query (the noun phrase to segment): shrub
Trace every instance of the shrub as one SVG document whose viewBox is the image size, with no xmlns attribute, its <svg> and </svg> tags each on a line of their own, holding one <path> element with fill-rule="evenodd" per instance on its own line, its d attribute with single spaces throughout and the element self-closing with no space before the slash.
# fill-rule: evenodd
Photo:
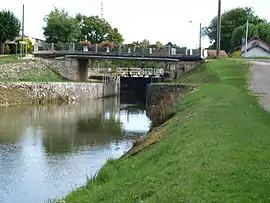
<svg viewBox="0 0 270 203">
<path fill-rule="evenodd" d="M 10 55 L 11 50 L 8 44 L 5 44 L 4 54 L 8 55 L 9 53 Z"/>
<path fill-rule="evenodd" d="M 236 51 L 232 53 L 231 52 L 230 57 L 241 57 L 242 55 L 240 51 Z"/>
</svg>

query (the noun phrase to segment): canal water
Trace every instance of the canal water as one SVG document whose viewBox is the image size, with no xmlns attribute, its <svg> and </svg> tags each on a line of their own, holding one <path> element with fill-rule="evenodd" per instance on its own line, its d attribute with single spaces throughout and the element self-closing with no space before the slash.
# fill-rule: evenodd
<svg viewBox="0 0 270 203">
<path fill-rule="evenodd" d="M 133 140 L 140 136 L 144 135 L 149 131 L 151 122 L 146 115 L 144 103 L 133 99 L 126 100 L 125 98 L 114 97 L 100 100 L 92 100 L 87 102 L 62 105 L 31 105 L 17 106 L 5 108 L 0 108 L 0 203 L 41 203 L 46 202 L 50 199 L 59 198 L 63 197 L 76 188 L 85 184 L 87 179 L 96 174 L 99 170 L 109 158 L 118 158 L 125 152 L 131 148 Z"/>
</svg>

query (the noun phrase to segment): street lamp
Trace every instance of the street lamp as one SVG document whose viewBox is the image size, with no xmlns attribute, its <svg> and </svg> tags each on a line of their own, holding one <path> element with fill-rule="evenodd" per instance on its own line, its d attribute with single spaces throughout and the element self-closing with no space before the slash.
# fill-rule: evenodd
<svg viewBox="0 0 270 203">
<path fill-rule="evenodd" d="M 202 55 L 202 24 L 200 21 L 199 26 L 199 54 L 201 58 Z M 189 23 L 193 23 L 193 21 L 189 21 Z"/>
<path fill-rule="evenodd" d="M 246 31 L 245 42 L 245 57 L 247 57 L 247 46 L 248 40 L 248 36 L 249 22 L 247 17 L 246 27 Z"/>
</svg>

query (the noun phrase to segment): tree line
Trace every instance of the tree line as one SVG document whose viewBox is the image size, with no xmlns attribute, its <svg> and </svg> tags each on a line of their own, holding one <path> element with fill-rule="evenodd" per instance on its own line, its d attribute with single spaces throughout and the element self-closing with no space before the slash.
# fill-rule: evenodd
<svg viewBox="0 0 270 203">
<path fill-rule="evenodd" d="M 270 42 L 270 23 L 265 19 L 259 17 L 252 8 L 248 7 L 240 8 L 235 8 L 227 11 L 222 14 L 221 19 L 221 49 L 226 51 L 226 52 L 230 53 L 234 51 L 236 47 L 242 44 L 242 39 L 245 37 L 247 18 L 249 22 L 249 28 L 248 37 L 249 39 L 253 37 L 258 37 L 267 42 Z M 217 29 L 217 16 L 215 16 L 209 25 L 203 28 L 203 34 L 209 37 L 211 44 L 210 48 L 216 49 Z"/>
</svg>

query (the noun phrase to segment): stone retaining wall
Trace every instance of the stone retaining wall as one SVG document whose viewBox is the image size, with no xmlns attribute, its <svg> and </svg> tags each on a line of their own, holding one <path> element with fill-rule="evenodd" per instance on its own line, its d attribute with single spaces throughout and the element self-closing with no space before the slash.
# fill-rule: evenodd
<svg viewBox="0 0 270 203">
<path fill-rule="evenodd" d="M 184 85 L 161 84 L 149 84 L 148 86 L 147 84 L 146 97 L 146 113 L 148 117 L 152 120 L 152 125 L 156 126 L 161 124 L 170 118 L 175 112 L 175 107 L 181 99 L 181 98 L 192 88 Z"/>
<path fill-rule="evenodd" d="M 85 83 L 63 82 L 0 82 L 0 105 L 3 106 L 19 104 L 36 103 L 67 103 L 82 100 L 107 97 L 121 94 L 120 93 L 120 81 L 109 80 L 104 83 Z"/>
<path fill-rule="evenodd" d="M 73 81 L 78 81 L 79 79 L 78 67 L 78 63 L 76 59 L 67 59 L 63 58 L 65 59 L 57 59 L 59 60 L 51 59 L 41 59 L 43 62 L 58 72 L 62 76 L 67 79 Z"/>
<path fill-rule="evenodd" d="M 156 105 L 165 100 L 168 100 L 170 95 L 182 95 L 189 90 L 189 87 L 185 85 L 164 84 L 149 84 L 147 85 L 146 94 L 146 105 L 147 107 L 151 107 L 152 105 Z"/>
<path fill-rule="evenodd" d="M 203 63 L 201 62 L 192 62 L 185 61 L 181 62 L 171 62 L 167 64 L 165 71 L 165 81 L 172 81 L 180 77 L 184 74 L 196 68 L 201 67 L 199 66 Z"/>
</svg>

